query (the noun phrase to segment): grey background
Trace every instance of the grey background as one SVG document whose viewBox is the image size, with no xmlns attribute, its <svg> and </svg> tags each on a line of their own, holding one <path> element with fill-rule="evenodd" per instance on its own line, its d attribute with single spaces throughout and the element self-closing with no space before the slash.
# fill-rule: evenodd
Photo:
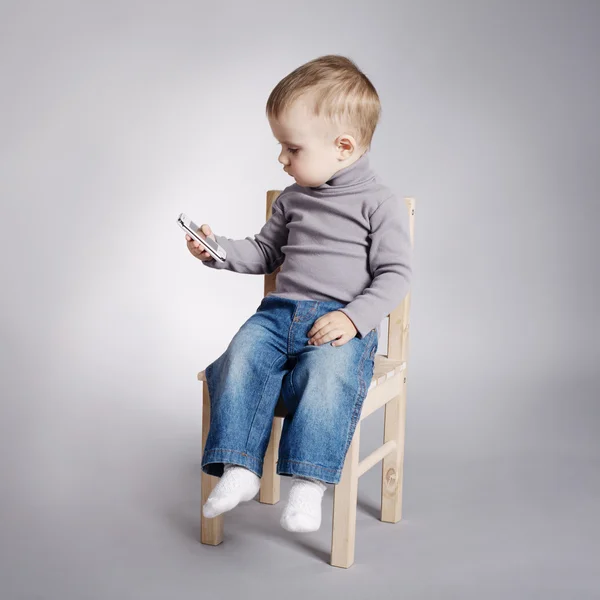
<svg viewBox="0 0 600 600">
<path fill-rule="evenodd" d="M 2 2 L 0 10 L 1 383 L 0 428 L 0 596 L 3 600 L 110 599 L 286 596 L 442 598 L 600 598 L 598 391 L 598 250 L 600 1 L 394 2 L 121 2 Z M 263 109 L 270 91 L 281 78 L 303 62 L 330 52 L 354 58 L 378 89 L 384 112 L 372 146 L 372 165 L 399 196 L 415 196 L 417 203 L 403 521 L 395 526 L 378 522 L 380 467 L 360 479 L 356 563 L 349 571 L 329 567 L 332 487 L 325 493 L 323 525 L 316 534 L 290 534 L 278 526 L 283 502 L 273 507 L 250 502 L 227 514 L 224 544 L 215 548 L 199 544 L 201 387 L 195 375 L 220 353 L 263 298 L 263 278 L 205 269 L 189 254 L 175 217 L 181 212 L 231 238 L 255 234 L 264 223 L 265 191 L 288 186 Z M 381 411 L 363 422 L 363 456 L 381 440 Z"/>
</svg>

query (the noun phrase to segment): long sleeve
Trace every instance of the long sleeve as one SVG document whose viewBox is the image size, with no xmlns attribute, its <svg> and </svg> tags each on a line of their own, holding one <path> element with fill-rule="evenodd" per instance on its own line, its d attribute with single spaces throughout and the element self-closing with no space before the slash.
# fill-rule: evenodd
<svg viewBox="0 0 600 600">
<path fill-rule="evenodd" d="M 410 239 L 408 211 L 403 200 L 391 196 L 382 202 L 372 214 L 370 220 L 371 232 L 369 236 L 370 241 L 369 258 L 370 269 L 373 277 L 370 286 L 341 309 L 353 322 L 360 338 L 364 337 L 370 330 L 377 327 L 383 318 L 393 310 L 404 298 L 408 292 L 412 276 L 412 249 Z"/>
<path fill-rule="evenodd" d="M 213 258 L 202 263 L 207 266 L 216 269 L 225 269 L 240 273 L 251 274 L 268 274 L 273 272 L 283 263 L 285 256 L 281 249 L 287 243 L 288 231 L 285 217 L 280 201 L 282 194 L 280 194 L 273 203 L 271 216 L 259 232 L 253 236 L 248 236 L 243 239 L 231 239 L 224 236 L 215 234 L 216 241 L 224 248 L 227 254 L 225 262 L 219 261 Z"/>
</svg>

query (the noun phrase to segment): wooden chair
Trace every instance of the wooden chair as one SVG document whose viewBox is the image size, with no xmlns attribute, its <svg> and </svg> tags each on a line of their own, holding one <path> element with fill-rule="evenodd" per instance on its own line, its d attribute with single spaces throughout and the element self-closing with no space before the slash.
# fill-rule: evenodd
<svg viewBox="0 0 600 600">
<path fill-rule="evenodd" d="M 354 563 L 358 478 L 376 464 L 382 460 L 381 521 L 395 523 L 401 519 L 405 428 L 410 297 L 410 290 L 403 300 L 387 317 L 387 354 L 375 354 L 374 374 L 363 405 L 360 418 L 346 456 L 340 482 L 334 488 L 332 531 L 331 565 L 346 568 Z M 265 456 L 259 499 L 261 503 L 274 504 L 280 500 L 280 476 L 276 474 L 276 467 L 282 422 L 286 413 L 281 396 L 276 407 L 270 439 Z M 360 426 L 364 419 L 382 406 L 385 406 L 383 445 L 359 462 Z M 211 545 L 219 545 L 223 539 L 223 515 L 207 520 L 201 513 L 201 543 Z M 210 420 L 210 401 L 207 383 L 202 370 L 197 377 L 203 382 L 202 453 L 206 442 Z M 201 492 L 203 505 L 218 481 L 217 477 L 201 473 Z M 414 247 L 414 226 L 415 204 L 414 198 L 404 198 L 409 214 L 411 243 Z M 278 268 L 273 273 L 265 275 L 264 296 L 274 290 Z M 270 218 L 273 204 L 281 190 L 268 190 L 266 219 Z"/>
</svg>

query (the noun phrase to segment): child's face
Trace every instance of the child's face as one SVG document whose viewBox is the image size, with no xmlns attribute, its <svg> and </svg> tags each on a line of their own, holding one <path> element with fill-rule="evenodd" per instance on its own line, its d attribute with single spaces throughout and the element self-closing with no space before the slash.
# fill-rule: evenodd
<svg viewBox="0 0 600 600">
<path fill-rule="evenodd" d="M 272 118 L 268 118 L 273 134 L 282 146 L 278 159 L 286 172 L 294 178 L 299 185 L 307 187 L 317 187 L 329 180 L 333 174 L 345 166 L 348 158 L 358 159 L 354 138 L 348 134 L 338 135 L 321 118 L 310 115 L 305 101 L 299 99 L 289 110 L 276 121 Z"/>
</svg>

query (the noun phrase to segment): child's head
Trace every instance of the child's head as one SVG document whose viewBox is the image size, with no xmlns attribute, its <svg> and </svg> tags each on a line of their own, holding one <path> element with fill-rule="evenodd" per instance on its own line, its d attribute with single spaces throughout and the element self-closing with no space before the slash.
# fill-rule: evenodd
<svg viewBox="0 0 600 600">
<path fill-rule="evenodd" d="M 272 132 L 282 146 L 279 161 L 287 172 L 302 186 L 316 187 L 328 181 L 334 173 L 358 160 L 370 147 L 372 138 L 380 116 L 381 109 L 378 94 L 369 80 L 350 59 L 337 55 L 327 55 L 313 60 L 297 68 L 278 83 L 271 93 L 267 102 L 266 112 Z"/>
</svg>

